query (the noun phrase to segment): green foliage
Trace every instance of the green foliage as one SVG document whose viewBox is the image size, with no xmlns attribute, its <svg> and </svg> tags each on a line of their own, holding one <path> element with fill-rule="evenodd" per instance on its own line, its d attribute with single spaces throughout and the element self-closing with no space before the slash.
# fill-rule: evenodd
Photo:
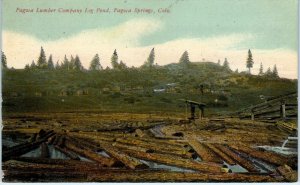
<svg viewBox="0 0 300 185">
<path fill-rule="evenodd" d="M 53 58 L 52 60 L 52 55 L 50 55 L 48 61 L 48 69 L 53 70 L 54 69 Z"/>
<path fill-rule="evenodd" d="M 189 56 L 188 52 L 186 50 L 182 55 L 179 60 L 179 63 L 183 64 L 187 64 L 190 63 Z"/>
<path fill-rule="evenodd" d="M 264 76 L 263 67 L 262 63 L 261 62 L 259 70 L 259 74 L 258 75 L 262 76 L 263 74 Z"/>
<path fill-rule="evenodd" d="M 101 70 L 102 68 L 102 67 L 100 63 L 100 59 L 97 53 L 92 60 L 90 64 L 89 70 L 90 69 L 91 70 L 95 70 L 93 71 L 97 70 Z"/>
<path fill-rule="evenodd" d="M 150 67 L 154 66 L 155 54 L 154 48 L 153 47 L 147 59 L 147 66 Z"/>
<path fill-rule="evenodd" d="M 247 60 L 246 65 L 249 70 L 249 74 L 251 74 L 251 69 L 253 66 L 254 62 L 252 56 L 251 50 L 249 48 L 248 52 L 248 56 Z"/>
<path fill-rule="evenodd" d="M 226 70 L 229 70 L 230 71 L 229 63 L 226 57 L 223 64 L 223 68 Z"/>
<path fill-rule="evenodd" d="M 78 55 L 76 55 L 74 63 L 74 69 L 77 71 L 79 71 L 83 69 L 83 67 L 79 58 Z"/>
<path fill-rule="evenodd" d="M 115 49 L 111 58 L 111 64 L 113 69 L 118 69 L 119 64 L 118 63 L 118 55 L 116 49 Z"/>
<path fill-rule="evenodd" d="M 37 63 L 37 67 L 41 69 L 43 69 L 47 68 L 47 64 L 46 57 L 43 47 L 41 47 L 40 55 L 39 55 Z"/>
<path fill-rule="evenodd" d="M 274 65 L 272 75 L 274 78 L 279 78 L 278 71 L 276 65 Z"/>
<path fill-rule="evenodd" d="M 7 69 L 7 59 L 3 51 L 2 52 L 1 59 L 2 65 L 2 69 Z"/>
</svg>

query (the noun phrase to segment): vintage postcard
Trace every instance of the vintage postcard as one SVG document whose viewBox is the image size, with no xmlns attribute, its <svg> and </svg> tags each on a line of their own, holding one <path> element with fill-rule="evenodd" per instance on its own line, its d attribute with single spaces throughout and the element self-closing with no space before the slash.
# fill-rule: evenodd
<svg viewBox="0 0 300 185">
<path fill-rule="evenodd" d="M 1 58 L 2 96 L 2 182 L 235 182 L 298 182 L 298 129 L 297 125 L 298 109 L 298 0 L 58 0 L 2 0 Z"/>
</svg>

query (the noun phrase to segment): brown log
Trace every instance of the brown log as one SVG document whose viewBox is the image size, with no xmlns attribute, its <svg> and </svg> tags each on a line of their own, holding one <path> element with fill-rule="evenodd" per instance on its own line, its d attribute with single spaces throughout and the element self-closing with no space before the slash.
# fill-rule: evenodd
<svg viewBox="0 0 300 185">
<path fill-rule="evenodd" d="M 102 148 L 110 155 L 120 161 L 127 167 L 131 169 L 143 169 L 148 168 L 148 166 L 140 162 L 140 161 L 133 157 L 131 157 L 124 153 L 120 151 L 115 149 L 110 145 L 106 144 L 101 144 Z"/>
<path fill-rule="evenodd" d="M 139 151 L 125 149 L 121 150 L 123 151 L 129 155 L 137 158 L 156 162 L 173 166 L 175 166 L 188 169 L 196 170 L 204 172 L 210 172 L 219 173 L 224 172 L 219 164 L 213 163 L 197 162 L 189 159 L 185 159 L 169 155 L 154 153 L 147 153 Z"/>
<path fill-rule="evenodd" d="M 196 152 L 201 158 L 203 161 L 210 162 L 219 163 L 223 163 L 223 161 L 211 150 L 207 147 L 201 143 L 194 139 L 189 138 L 188 141 L 189 144 Z"/>
<path fill-rule="evenodd" d="M 266 151 L 259 151 L 242 144 L 236 145 L 231 144 L 231 145 L 228 146 L 234 149 L 245 153 L 251 156 L 252 157 L 254 157 L 270 163 L 272 164 L 279 165 L 283 165 L 288 163 L 288 159 L 284 157 L 274 153 Z"/>
<path fill-rule="evenodd" d="M 292 170 L 292 168 L 287 165 L 285 165 L 278 167 L 277 170 L 288 182 L 297 182 L 298 178 L 297 179 L 298 174 L 297 171 Z"/>
<path fill-rule="evenodd" d="M 115 166 L 122 166 L 123 164 L 118 161 L 114 160 L 114 159 L 102 156 L 97 154 L 90 150 L 84 149 L 82 149 L 78 147 L 72 143 L 67 140 L 66 139 L 65 146 L 66 148 L 85 157 L 101 164 L 101 165 L 110 167 Z"/>
<path fill-rule="evenodd" d="M 74 154 L 73 152 L 69 151 L 65 148 L 60 147 L 58 146 L 54 146 L 54 148 L 63 153 L 68 157 L 73 160 L 79 160 L 81 159 L 77 156 L 79 155 Z"/>
<path fill-rule="evenodd" d="M 43 158 L 49 158 L 50 156 L 50 155 L 48 146 L 45 142 L 40 145 L 41 150 L 41 154 L 40 157 Z"/>
<path fill-rule="evenodd" d="M 20 144 L 10 148 L 2 153 L 2 161 L 5 161 L 13 157 L 19 156 L 28 152 L 39 147 L 40 144 L 46 141 L 48 141 L 46 140 L 54 134 L 54 132 L 53 131 L 49 131 L 43 134 L 44 137 L 41 137 L 34 142 L 30 143 L 27 142 L 25 143 Z"/>
<path fill-rule="evenodd" d="M 230 165 L 235 165 L 236 163 L 233 159 L 220 150 L 212 144 L 206 143 L 205 145 L 213 151 L 218 155 L 227 163 Z"/>
<path fill-rule="evenodd" d="M 241 157 L 235 153 L 225 146 L 217 144 L 216 147 L 230 157 L 235 160 L 238 164 L 246 169 L 250 172 L 259 172 L 257 168 L 248 160 L 244 158 Z"/>
</svg>

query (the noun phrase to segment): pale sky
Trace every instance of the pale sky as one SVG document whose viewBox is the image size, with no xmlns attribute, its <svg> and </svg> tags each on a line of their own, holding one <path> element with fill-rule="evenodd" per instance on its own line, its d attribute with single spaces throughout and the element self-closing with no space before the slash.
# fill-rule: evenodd
<svg viewBox="0 0 300 185">
<path fill-rule="evenodd" d="M 154 47 L 156 56 L 155 62 L 161 65 L 177 62 L 184 51 L 188 50 L 191 61 L 202 61 L 202 59 L 215 62 L 219 59 L 223 62 L 226 57 L 232 70 L 245 71 L 248 48 L 252 51 L 254 61 L 253 74 L 257 73 L 261 62 L 263 63 L 264 70 L 276 64 L 281 77 L 292 78 L 297 78 L 297 26 L 298 21 L 297 14 L 297 0 L 159 0 L 86 0 L 84 5 L 80 0 L 62 0 L 58 1 L 42 0 L 3 0 L 3 50 L 7 57 L 9 67 L 22 68 L 33 60 L 37 60 L 41 46 L 44 47 L 47 57 L 52 53 L 54 61 L 62 61 L 65 54 L 69 56 L 78 54 L 83 64 L 87 68 L 94 55 L 98 52 L 102 66 L 110 66 L 110 59 L 114 49 L 118 52 L 119 58 L 129 66 L 141 66 L 149 55 L 150 50 Z M 114 12 L 114 8 L 132 9 L 139 8 L 153 9 L 155 13 L 147 14 L 126 13 L 122 14 Z M 110 9 L 110 13 L 92 14 L 83 13 L 86 9 Z M 70 14 L 58 12 L 58 9 L 81 9 L 83 12 Z M 53 13 L 36 13 L 36 8 L 50 8 L 57 10 Z M 158 8 L 168 8 L 171 13 L 157 13 Z M 33 13 L 21 13 L 18 9 L 33 9 Z"/>
</svg>

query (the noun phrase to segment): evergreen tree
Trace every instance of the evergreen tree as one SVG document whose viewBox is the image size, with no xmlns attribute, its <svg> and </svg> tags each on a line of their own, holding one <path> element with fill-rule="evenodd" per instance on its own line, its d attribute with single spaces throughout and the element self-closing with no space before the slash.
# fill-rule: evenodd
<svg viewBox="0 0 300 185">
<path fill-rule="evenodd" d="M 41 49 L 39 57 L 37 63 L 37 67 L 43 69 L 47 68 L 47 64 L 46 57 L 43 47 L 41 47 Z"/>
<path fill-rule="evenodd" d="M 248 56 L 247 60 L 246 65 L 249 70 L 249 74 L 251 74 L 251 68 L 252 68 L 254 63 L 253 60 L 251 51 L 249 48 L 248 52 Z"/>
<path fill-rule="evenodd" d="M 68 70 L 72 70 L 75 69 L 75 59 L 71 54 L 71 57 L 69 58 L 71 58 L 68 65 Z"/>
<path fill-rule="evenodd" d="M 179 60 L 179 63 L 186 64 L 190 63 L 189 56 L 188 52 L 186 50 L 182 55 Z"/>
<path fill-rule="evenodd" d="M 264 75 L 264 76 L 268 77 L 272 77 L 273 74 L 269 66 L 267 70 Z"/>
<path fill-rule="evenodd" d="M 230 70 L 229 63 L 226 57 L 223 64 L 223 68 L 227 69 L 225 70 Z"/>
<path fill-rule="evenodd" d="M 118 55 L 116 49 L 115 49 L 113 54 L 111 58 L 111 64 L 113 69 L 118 69 L 119 66 L 118 61 Z"/>
<path fill-rule="evenodd" d="M 30 65 L 28 64 L 26 64 L 24 69 L 27 70 L 31 69 L 30 68 Z"/>
<path fill-rule="evenodd" d="M 2 52 L 1 60 L 2 64 L 2 69 L 7 69 L 7 59 L 3 51 Z"/>
<path fill-rule="evenodd" d="M 220 59 L 218 59 L 218 65 L 221 65 Z"/>
<path fill-rule="evenodd" d="M 275 64 L 273 68 L 272 75 L 274 78 L 279 78 L 278 72 L 276 64 Z"/>
<path fill-rule="evenodd" d="M 128 68 L 126 64 L 121 60 L 119 66 L 119 67 L 121 70 L 126 69 Z"/>
<path fill-rule="evenodd" d="M 259 70 L 259 74 L 258 75 L 262 76 L 264 74 L 263 70 L 263 66 L 261 62 Z"/>
<path fill-rule="evenodd" d="M 36 64 L 35 64 L 34 60 L 33 60 L 30 66 L 32 69 L 36 68 Z"/>
<path fill-rule="evenodd" d="M 60 69 L 61 67 L 58 61 L 57 60 L 55 67 L 55 69 Z"/>
<path fill-rule="evenodd" d="M 102 68 L 101 64 L 100 63 L 100 59 L 97 53 L 92 60 L 90 64 L 90 65 L 89 69 L 92 70 L 101 70 Z"/>
<path fill-rule="evenodd" d="M 78 71 L 83 69 L 81 62 L 78 56 L 79 55 L 76 55 L 74 63 L 74 69 Z"/>
<path fill-rule="evenodd" d="M 54 69 L 53 58 L 52 60 L 52 55 L 50 55 L 48 61 L 48 69 L 52 69 L 50 70 Z"/>
<path fill-rule="evenodd" d="M 153 67 L 154 66 L 155 54 L 154 48 L 153 47 L 147 59 L 147 66 L 149 67 Z"/>
<path fill-rule="evenodd" d="M 60 69 L 69 70 L 69 63 L 70 63 L 67 57 L 66 56 L 65 54 L 64 59 L 60 67 L 62 68 Z"/>
</svg>

